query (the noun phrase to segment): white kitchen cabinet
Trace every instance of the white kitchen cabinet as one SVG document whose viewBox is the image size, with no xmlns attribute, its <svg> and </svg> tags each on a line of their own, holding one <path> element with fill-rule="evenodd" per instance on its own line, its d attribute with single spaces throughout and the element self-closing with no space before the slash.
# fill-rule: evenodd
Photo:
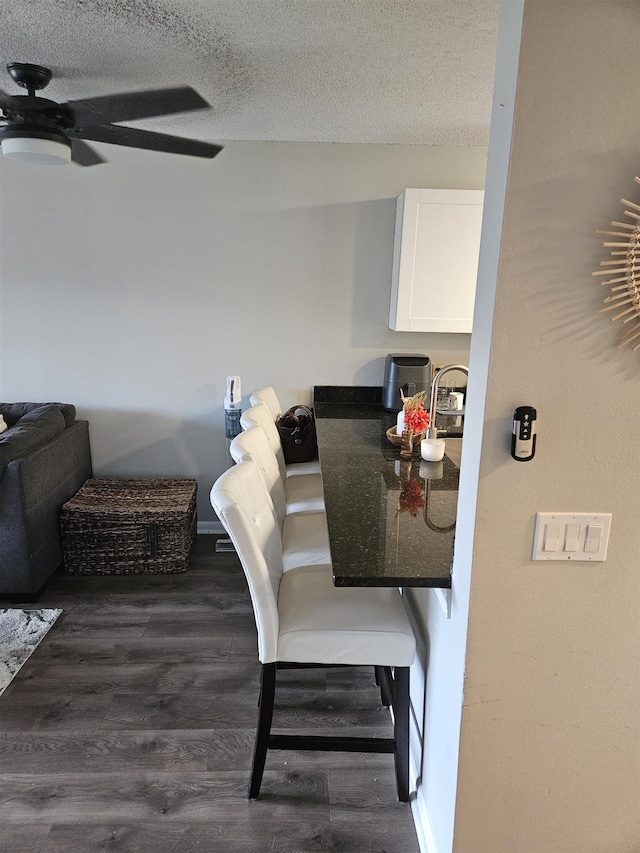
<svg viewBox="0 0 640 853">
<path fill-rule="evenodd" d="M 391 302 L 389 324 L 392 330 L 402 331 L 471 333 L 479 251 L 484 192 L 479 190 L 443 190 L 408 188 L 398 197 L 393 265 Z"/>
</svg>

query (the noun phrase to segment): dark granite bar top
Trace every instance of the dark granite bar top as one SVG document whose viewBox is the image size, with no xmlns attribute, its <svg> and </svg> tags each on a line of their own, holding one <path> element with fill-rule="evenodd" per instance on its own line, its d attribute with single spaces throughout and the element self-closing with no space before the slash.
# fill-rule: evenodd
<svg viewBox="0 0 640 853">
<path fill-rule="evenodd" d="M 446 455 L 442 463 L 425 463 L 417 452 L 409 461 L 400 460 L 400 449 L 389 442 L 385 430 L 395 425 L 396 415 L 385 411 L 381 404 L 381 388 L 346 388 L 342 386 L 315 386 L 314 404 L 335 586 L 450 587 L 459 470 Z"/>
</svg>

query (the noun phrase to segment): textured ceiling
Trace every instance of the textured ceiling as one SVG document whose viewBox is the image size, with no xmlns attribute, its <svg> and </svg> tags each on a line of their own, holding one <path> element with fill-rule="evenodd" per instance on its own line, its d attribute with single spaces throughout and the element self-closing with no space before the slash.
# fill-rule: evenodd
<svg viewBox="0 0 640 853">
<path fill-rule="evenodd" d="M 44 94 L 57 101 L 130 90 L 190 84 L 213 105 L 210 111 L 138 122 L 137 126 L 210 140 L 262 140 L 394 143 L 441 145 L 486 145 L 488 140 L 499 0 L 4 0 L 0 17 L 0 61 L 33 62 L 53 68 L 54 79 Z M 11 94 L 20 93 L 0 65 L 0 87 Z"/>
</svg>

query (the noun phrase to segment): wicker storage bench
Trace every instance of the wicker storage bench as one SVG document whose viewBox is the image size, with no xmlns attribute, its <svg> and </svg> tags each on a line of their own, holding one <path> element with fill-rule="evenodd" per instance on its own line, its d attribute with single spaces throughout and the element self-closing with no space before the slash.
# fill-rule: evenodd
<svg viewBox="0 0 640 853">
<path fill-rule="evenodd" d="M 196 503 L 197 481 L 189 479 L 88 479 L 73 498 L 64 504 L 61 511 L 61 526 L 65 573 L 70 574 L 133 574 L 185 572 L 196 538 Z"/>
</svg>

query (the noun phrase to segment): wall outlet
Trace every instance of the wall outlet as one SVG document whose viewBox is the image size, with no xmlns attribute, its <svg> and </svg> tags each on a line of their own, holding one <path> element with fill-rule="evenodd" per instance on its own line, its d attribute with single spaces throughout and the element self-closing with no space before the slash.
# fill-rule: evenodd
<svg viewBox="0 0 640 853">
<path fill-rule="evenodd" d="M 612 513 L 561 513 L 539 512 L 536 516 L 536 523 L 534 536 L 532 560 L 566 560 L 591 562 L 604 561 L 606 557 Z"/>
</svg>

